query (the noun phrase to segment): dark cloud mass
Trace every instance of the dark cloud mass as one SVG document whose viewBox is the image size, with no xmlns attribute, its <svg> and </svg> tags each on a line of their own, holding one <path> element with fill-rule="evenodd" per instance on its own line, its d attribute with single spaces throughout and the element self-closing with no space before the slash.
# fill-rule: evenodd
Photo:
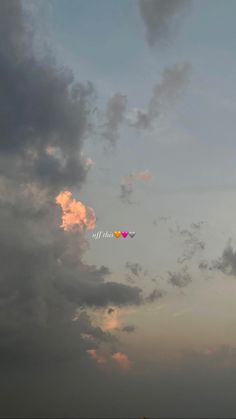
<svg viewBox="0 0 236 419">
<path fill-rule="evenodd" d="M 94 106 L 95 92 L 91 82 L 86 85 L 74 82 L 73 77 L 68 71 L 58 66 L 51 56 L 38 58 L 31 44 L 32 34 L 25 15 L 20 0 L 1 0 L 0 5 L 0 200 L 0 354 L 1 377 L 0 381 L 1 401 L 0 416 L 47 416 L 54 415 L 62 417 L 81 414 L 79 410 L 74 411 L 70 393 L 76 382 L 76 374 L 69 380 L 73 370 L 78 370 L 83 376 L 92 377 L 91 362 L 86 354 L 88 343 L 81 338 L 81 333 L 90 333 L 96 344 L 108 339 L 99 328 L 92 327 L 88 320 L 71 322 L 76 309 L 89 306 L 98 307 L 110 305 L 137 304 L 142 303 L 142 294 L 139 288 L 107 281 L 109 270 L 105 267 L 87 266 L 81 259 L 86 246 L 86 241 L 81 233 L 69 234 L 60 229 L 60 212 L 55 203 L 56 194 L 64 188 L 79 188 L 85 180 L 87 169 L 81 153 L 83 142 L 90 131 L 91 124 L 90 109 Z M 59 401 L 61 392 L 64 401 Z M 44 395 L 41 399 L 40 390 Z"/>
<path fill-rule="evenodd" d="M 19 181 L 25 182 L 29 178 L 45 187 L 58 189 L 66 187 L 70 187 L 77 182 L 79 184 L 84 181 L 86 173 L 86 167 L 79 154 L 85 137 L 89 130 L 90 101 L 94 101 L 95 92 L 91 83 L 84 85 L 74 82 L 72 74 L 66 70 L 57 66 L 53 58 L 46 58 L 38 59 L 33 50 L 30 41 L 31 33 L 26 31 L 24 26 L 25 18 L 22 12 L 20 1 L 16 2 L 14 0 L 9 2 L 1 1 L 1 37 L 0 50 L 1 60 L 0 75 L 1 79 L 0 94 L 0 127 L 1 175 L 12 177 L 17 173 Z M 14 173 L 11 167 L 14 163 Z"/>
<path fill-rule="evenodd" d="M 176 32 L 177 27 L 180 22 L 183 12 L 189 1 L 185 0 L 139 0 L 140 13 L 146 28 L 146 34 L 147 40 L 149 45 L 152 46 L 156 44 L 160 44 L 164 45 L 169 44 L 169 42 L 172 37 Z"/>
</svg>

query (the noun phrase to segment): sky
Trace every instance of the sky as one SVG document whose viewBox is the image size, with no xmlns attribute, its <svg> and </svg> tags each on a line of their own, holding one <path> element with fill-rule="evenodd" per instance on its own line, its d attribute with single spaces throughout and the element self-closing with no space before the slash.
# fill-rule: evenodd
<svg viewBox="0 0 236 419">
<path fill-rule="evenodd" d="M 164 418 L 235 417 L 236 353 L 235 321 L 236 263 L 236 214 L 235 118 L 236 104 L 235 1 L 209 0 L 202 2 L 194 0 L 56 0 L 1 0 L 0 5 L 0 349 L 0 417 L 95 418 L 160 417 Z"/>
</svg>

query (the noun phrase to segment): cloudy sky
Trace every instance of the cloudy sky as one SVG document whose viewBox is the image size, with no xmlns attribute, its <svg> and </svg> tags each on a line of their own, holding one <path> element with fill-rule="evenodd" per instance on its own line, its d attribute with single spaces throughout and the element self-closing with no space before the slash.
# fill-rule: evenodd
<svg viewBox="0 0 236 419">
<path fill-rule="evenodd" d="M 235 1 L 209 0 L 202 2 L 186 0 L 46 0 L 0 0 L 0 359 L 0 417 L 108 417 L 235 417 L 236 355 L 235 323 L 236 265 L 236 214 L 235 116 L 236 108 Z M 135 232 L 132 236 L 116 238 L 113 232 Z"/>
</svg>

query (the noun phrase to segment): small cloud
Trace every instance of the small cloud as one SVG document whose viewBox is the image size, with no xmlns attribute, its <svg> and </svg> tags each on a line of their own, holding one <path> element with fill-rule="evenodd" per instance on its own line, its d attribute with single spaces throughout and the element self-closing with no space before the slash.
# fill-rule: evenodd
<svg viewBox="0 0 236 419">
<path fill-rule="evenodd" d="M 182 264 L 187 261 L 191 260 L 197 255 L 201 255 L 204 251 L 206 246 L 205 242 L 201 239 L 201 229 L 205 222 L 201 221 L 200 222 L 192 223 L 189 228 L 182 229 L 178 226 L 174 229 L 169 229 L 170 233 L 177 236 L 181 240 L 183 244 L 183 250 L 182 254 L 178 259 L 178 263 Z"/>
<path fill-rule="evenodd" d="M 131 273 L 135 276 L 138 277 L 142 271 L 142 266 L 138 263 L 127 262 L 125 266 L 130 272 Z"/>
<path fill-rule="evenodd" d="M 126 107 L 127 105 L 127 100 L 126 96 L 119 94 L 114 94 L 110 99 L 107 104 L 106 112 L 105 117 L 106 122 L 105 123 L 105 129 L 103 133 L 103 137 L 113 146 L 115 145 L 118 137 L 119 132 L 119 128 L 125 118 Z"/>
<path fill-rule="evenodd" d="M 201 270 L 205 270 L 209 269 L 209 266 L 207 261 L 201 261 L 198 266 L 199 269 Z"/>
<path fill-rule="evenodd" d="M 122 331 L 127 333 L 130 334 L 128 333 L 133 333 L 136 329 L 134 325 L 126 325 L 128 326 L 124 326 L 122 329 Z"/>
<path fill-rule="evenodd" d="M 110 307 L 107 311 L 108 314 L 110 314 L 114 313 L 115 309 L 111 308 Z"/>
<path fill-rule="evenodd" d="M 212 263 L 212 269 L 217 269 L 226 274 L 235 276 L 236 274 L 236 251 L 233 250 L 232 244 L 232 240 L 230 238 L 226 247 L 223 252 L 222 256 L 217 260 Z"/>
<path fill-rule="evenodd" d="M 155 121 L 159 119 L 168 109 L 176 103 L 180 96 L 184 94 L 189 84 L 192 71 L 192 66 L 188 63 L 184 63 L 182 64 L 177 64 L 171 67 L 168 67 L 164 69 L 161 75 L 161 81 L 153 87 L 151 96 L 146 110 L 135 109 L 129 112 L 126 121 L 129 126 L 137 129 L 148 130 L 152 129 Z"/>
<path fill-rule="evenodd" d="M 98 354 L 98 353 L 97 349 L 93 348 L 92 349 L 88 349 L 86 352 L 89 354 L 92 359 L 96 361 L 98 365 L 103 365 L 107 363 L 107 360 L 105 356 L 103 355 Z"/>
<path fill-rule="evenodd" d="M 120 185 L 120 197 L 123 202 L 131 204 L 132 202 L 131 198 L 132 198 L 134 187 L 135 182 L 149 182 L 152 178 L 152 174 L 149 170 L 145 170 L 140 172 L 134 173 L 124 177 L 121 184 Z"/>
<path fill-rule="evenodd" d="M 131 367 L 131 363 L 127 355 L 121 352 L 117 352 L 113 354 L 112 357 L 113 360 L 118 363 L 118 365 L 123 369 L 121 370 L 128 371 Z"/>
<path fill-rule="evenodd" d="M 147 182 L 151 180 L 152 179 L 152 175 L 150 171 L 149 170 L 145 170 L 145 171 L 137 173 L 136 176 L 136 180 L 143 181 L 143 182 Z"/>
<path fill-rule="evenodd" d="M 154 289 L 146 298 L 146 302 L 148 303 L 152 303 L 156 301 L 157 300 L 158 300 L 164 296 L 164 291 L 156 289 Z"/>
<path fill-rule="evenodd" d="M 181 272 L 177 273 L 173 272 L 168 272 L 169 277 L 168 281 L 172 286 L 180 288 L 183 288 L 190 284 L 192 281 L 191 277 L 190 276 L 186 270 L 186 268 Z"/>
<path fill-rule="evenodd" d="M 123 203 L 132 204 L 132 200 L 131 200 L 133 192 L 133 185 L 131 184 L 122 183 L 120 186 L 120 198 Z"/>
</svg>

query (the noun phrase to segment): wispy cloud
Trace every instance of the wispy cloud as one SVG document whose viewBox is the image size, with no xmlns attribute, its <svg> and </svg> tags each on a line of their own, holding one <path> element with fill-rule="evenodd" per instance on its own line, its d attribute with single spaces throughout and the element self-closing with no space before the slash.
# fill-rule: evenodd
<svg viewBox="0 0 236 419">
<path fill-rule="evenodd" d="M 109 143 L 110 145 L 114 146 L 116 143 L 118 137 L 120 125 L 121 125 L 125 118 L 125 114 L 127 105 L 127 100 L 126 96 L 117 93 L 110 98 L 107 104 L 105 115 L 105 119 L 104 128 L 102 135 Z"/>
<path fill-rule="evenodd" d="M 179 97 L 185 93 L 190 81 L 190 79 L 192 72 L 192 66 L 188 63 L 180 64 L 165 69 L 162 73 L 160 83 L 154 86 L 151 97 L 148 103 L 146 110 L 134 108 L 128 112 L 126 117 L 128 125 L 135 128 L 144 130 L 153 128 L 153 124 L 158 118 L 169 110 L 170 106 L 174 105 Z"/>
<path fill-rule="evenodd" d="M 168 272 L 169 277 L 168 280 L 168 281 L 172 286 L 180 288 L 183 288 L 190 284 L 192 281 L 190 274 L 187 272 L 187 268 L 186 267 L 180 272 Z"/>
<path fill-rule="evenodd" d="M 124 177 L 120 186 L 120 197 L 121 201 L 125 203 L 132 204 L 132 197 L 134 190 L 134 184 L 138 182 L 142 182 L 145 183 L 150 181 L 153 177 L 152 173 L 148 170 L 145 170 L 140 172 L 134 173 Z"/>
<path fill-rule="evenodd" d="M 154 46 L 156 44 L 164 45 L 169 45 L 170 42 L 176 34 L 176 29 L 180 24 L 182 16 L 186 6 L 188 5 L 189 1 L 183 0 L 139 0 L 140 13 L 146 28 L 146 35 L 147 41 L 150 46 Z"/>
</svg>

